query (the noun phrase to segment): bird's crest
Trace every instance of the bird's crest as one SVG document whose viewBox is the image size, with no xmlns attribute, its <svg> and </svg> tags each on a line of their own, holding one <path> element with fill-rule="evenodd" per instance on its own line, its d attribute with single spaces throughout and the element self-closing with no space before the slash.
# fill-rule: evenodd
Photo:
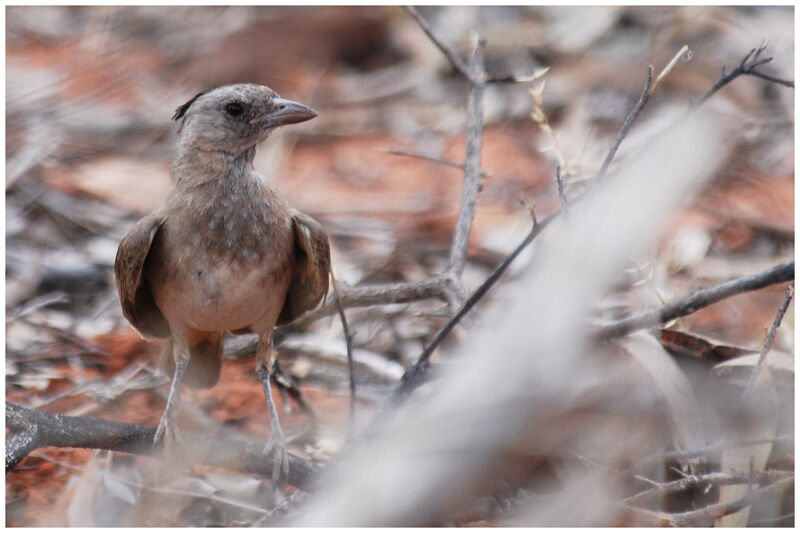
<svg viewBox="0 0 800 533">
<path fill-rule="evenodd" d="M 198 98 L 211 91 L 211 89 L 208 89 L 197 94 L 187 102 L 177 108 L 171 120 L 179 120 L 183 118 L 190 107 Z"/>
</svg>

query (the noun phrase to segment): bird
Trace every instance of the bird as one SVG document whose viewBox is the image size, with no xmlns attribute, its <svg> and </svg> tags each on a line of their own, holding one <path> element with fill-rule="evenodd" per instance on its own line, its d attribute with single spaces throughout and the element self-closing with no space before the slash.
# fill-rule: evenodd
<svg viewBox="0 0 800 533">
<path fill-rule="evenodd" d="M 163 205 L 136 222 L 119 244 L 114 266 L 116 286 L 124 316 L 145 339 L 168 339 L 161 358 L 172 378 L 166 406 L 154 437 L 154 446 L 162 441 L 165 455 L 180 441 L 175 416 L 181 383 L 196 388 L 211 388 L 219 380 L 223 355 L 223 337 L 227 334 L 255 333 L 258 337 L 254 367 L 264 389 L 269 414 L 270 436 L 263 453 L 273 452 L 273 480 L 288 477 L 288 455 L 269 381 L 275 360 L 271 336 L 276 325 L 288 323 L 319 304 L 327 294 L 331 262 L 329 240 L 320 223 L 293 207 L 252 165 L 257 146 L 279 127 L 303 122 L 318 116 L 314 109 L 281 96 L 265 85 L 244 83 L 223 86 L 201 92 L 176 109 L 173 120 L 180 122 L 176 154 L 171 173 L 174 186 Z"/>
</svg>

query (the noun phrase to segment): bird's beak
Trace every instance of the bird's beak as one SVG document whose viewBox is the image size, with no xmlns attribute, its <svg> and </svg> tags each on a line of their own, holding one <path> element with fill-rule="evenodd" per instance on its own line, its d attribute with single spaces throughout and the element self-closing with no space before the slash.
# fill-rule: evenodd
<svg viewBox="0 0 800 533">
<path fill-rule="evenodd" d="M 291 100 L 280 98 L 272 98 L 273 110 L 268 114 L 251 119 L 248 124 L 263 124 L 270 128 L 280 126 L 299 123 L 309 120 L 317 116 L 317 112 L 307 106 Z"/>
</svg>

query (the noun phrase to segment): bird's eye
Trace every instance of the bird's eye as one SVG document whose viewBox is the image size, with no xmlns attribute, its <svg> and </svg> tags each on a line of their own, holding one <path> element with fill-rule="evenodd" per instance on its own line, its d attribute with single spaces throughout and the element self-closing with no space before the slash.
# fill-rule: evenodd
<svg viewBox="0 0 800 533">
<path fill-rule="evenodd" d="M 239 103 L 233 102 L 235 103 L 230 103 L 225 106 L 225 110 L 230 116 L 237 117 L 241 115 L 244 111 L 243 106 Z"/>
</svg>

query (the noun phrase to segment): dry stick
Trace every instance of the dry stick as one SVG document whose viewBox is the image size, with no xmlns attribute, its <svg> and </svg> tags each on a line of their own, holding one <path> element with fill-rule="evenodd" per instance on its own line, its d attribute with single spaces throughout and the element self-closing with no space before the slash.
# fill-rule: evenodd
<svg viewBox="0 0 800 533">
<path fill-rule="evenodd" d="M 474 48 L 469 60 L 469 75 L 470 87 L 467 108 L 467 141 L 461 204 L 450 253 L 449 262 L 445 272 L 455 279 L 459 279 L 465 267 L 469 237 L 471 230 L 477 203 L 477 199 L 481 186 L 481 166 L 480 162 L 483 132 L 483 118 L 482 103 L 485 84 L 484 55 L 486 44 L 484 40 L 479 39 Z"/>
<path fill-rule="evenodd" d="M 567 201 L 564 186 L 563 180 L 561 174 L 561 169 L 560 164 L 556 166 L 555 178 L 557 186 L 557 190 L 559 199 L 560 200 L 561 210 L 566 217 L 567 211 Z"/>
<path fill-rule="evenodd" d="M 8 325 L 16 320 L 44 307 L 57 303 L 62 303 L 69 302 L 69 297 L 64 293 L 60 291 L 55 291 L 30 299 L 25 303 L 20 305 L 11 311 L 6 318 L 6 324 Z"/>
<path fill-rule="evenodd" d="M 596 176 L 595 180 L 598 181 L 603 179 L 611 162 L 615 156 L 618 149 L 622 141 L 627 135 L 628 131 L 639 114 L 646 104 L 651 93 L 651 89 L 654 71 L 652 66 L 649 66 L 645 85 L 641 95 L 634 108 L 630 111 L 625 120 L 601 167 Z"/>
<path fill-rule="evenodd" d="M 364 307 L 401 303 L 408 303 L 430 298 L 437 298 L 447 303 L 451 301 L 452 296 L 447 281 L 443 276 L 439 275 L 425 280 L 349 287 L 340 289 L 340 298 L 343 308 Z M 310 324 L 320 318 L 337 312 L 336 303 L 332 301 L 328 302 L 306 313 L 290 324 L 280 326 L 276 328 L 276 344 L 292 329 Z"/>
<path fill-rule="evenodd" d="M 465 164 L 440 157 L 432 156 L 417 152 L 394 147 L 390 147 L 385 151 L 395 155 L 399 155 L 417 158 L 465 170 Z M 491 178 L 491 173 L 487 171 L 481 171 L 481 178 L 486 179 Z"/>
<path fill-rule="evenodd" d="M 696 107 L 703 103 L 717 92 L 736 78 L 742 75 L 750 75 L 787 87 L 794 88 L 794 82 L 789 80 L 785 80 L 757 71 L 756 68 L 772 61 L 772 57 L 760 59 L 760 56 L 766 48 L 766 40 L 756 49 L 752 49 L 742 60 L 738 66 L 728 73 L 725 72 L 724 65 L 720 77 L 694 105 Z"/>
<path fill-rule="evenodd" d="M 355 421 L 356 386 L 355 381 L 354 360 L 352 346 L 352 336 L 350 332 L 346 316 L 339 296 L 338 285 L 333 275 L 333 271 L 330 274 L 335 300 L 342 325 L 343 333 L 345 338 L 346 346 L 349 380 L 350 403 L 349 410 L 349 418 L 350 432 L 352 433 L 354 427 Z"/>
<path fill-rule="evenodd" d="M 764 487 L 749 491 L 740 498 L 726 503 L 715 504 L 699 509 L 687 512 L 661 515 L 663 525 L 676 527 L 687 526 L 711 526 L 715 520 L 739 511 L 774 493 L 785 490 L 794 485 L 794 476 L 782 479 Z"/>
<path fill-rule="evenodd" d="M 655 487 L 625 498 L 621 502 L 630 505 L 636 505 L 638 501 L 653 495 L 674 493 L 697 487 L 705 488 L 709 484 L 720 486 L 756 482 L 760 484 L 767 484 L 794 476 L 793 472 L 769 470 L 750 473 L 734 472 L 730 473 L 716 472 L 700 475 L 694 475 L 668 482 L 656 482 L 647 480 L 651 483 L 655 483 Z"/>
<path fill-rule="evenodd" d="M 697 457 L 709 455 L 709 452 L 722 451 L 734 447 L 741 447 L 764 444 L 774 444 L 784 442 L 794 442 L 794 435 L 783 435 L 770 438 L 759 439 L 742 442 L 733 442 L 722 440 L 718 442 L 704 447 L 691 450 L 678 450 L 654 454 L 645 458 L 641 462 L 646 462 L 655 461 L 662 462 L 665 460 L 670 460 L 681 461 Z"/>
<path fill-rule="evenodd" d="M 794 290 L 794 285 L 790 284 L 787 288 L 784 297 L 768 333 L 758 361 L 749 378 L 743 394 L 746 399 L 752 392 L 759 372 L 763 365 L 774 338 L 786 312 L 793 296 Z"/>
<path fill-rule="evenodd" d="M 427 21 L 422 17 L 414 7 L 410 6 L 406 6 L 406 10 L 414 19 L 423 31 L 428 37 L 440 50 L 447 58 L 450 62 L 466 79 L 471 80 L 471 70 L 456 53 L 441 41 L 438 38 L 433 32 Z"/>
<path fill-rule="evenodd" d="M 410 6 L 406 6 L 405 8 L 429 38 L 442 52 L 456 69 L 467 79 L 473 81 L 478 81 L 472 75 L 469 68 L 456 53 L 436 37 L 427 21 L 422 17 L 414 7 Z M 512 74 L 492 75 L 487 75 L 484 73 L 482 82 L 499 83 L 516 83 L 533 81 L 537 76 L 517 76 Z"/>
<path fill-rule="evenodd" d="M 6 472 L 12 469 L 33 450 L 44 446 L 91 448 L 118 451 L 140 455 L 159 455 L 161 446 L 152 446 L 156 428 L 137 424 L 124 423 L 93 417 L 77 417 L 45 413 L 25 408 L 11 402 L 6 402 L 6 425 L 13 432 L 6 445 Z M 263 456 L 263 444 L 221 437 L 186 433 L 185 438 L 194 445 L 186 449 L 192 461 L 232 470 L 255 473 L 267 478 L 271 477 L 273 465 L 271 455 Z M 322 471 L 319 467 L 293 454 L 289 454 L 289 473 L 286 481 L 294 486 L 308 491 Z"/>
<path fill-rule="evenodd" d="M 794 280 L 794 260 L 777 266 L 760 273 L 725 282 L 709 288 L 699 290 L 692 294 L 660 308 L 643 313 L 596 329 L 594 333 L 595 338 L 607 339 L 626 335 L 634 331 L 656 327 L 673 319 L 690 314 L 702 308 L 734 295 L 763 288 L 778 283 Z"/>
</svg>

